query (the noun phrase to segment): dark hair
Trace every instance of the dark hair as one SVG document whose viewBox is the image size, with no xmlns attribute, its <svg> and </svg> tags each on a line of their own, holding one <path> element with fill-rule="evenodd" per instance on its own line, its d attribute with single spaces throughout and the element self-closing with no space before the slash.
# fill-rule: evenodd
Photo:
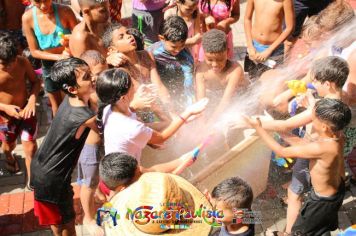
<svg viewBox="0 0 356 236">
<path fill-rule="evenodd" d="M 252 204 L 253 198 L 253 193 L 251 187 L 245 181 L 238 177 L 232 177 L 224 180 L 216 186 L 214 188 L 212 192 L 212 197 L 219 201 L 223 201 L 226 205 L 232 208 L 239 209 L 250 209 Z"/>
<path fill-rule="evenodd" d="M 200 6 L 202 12 L 203 12 L 202 10 L 204 9 L 207 4 L 208 6 L 209 13 L 213 15 L 212 12 L 210 1 L 211 0 L 202 0 Z M 224 1 L 227 7 L 228 11 L 230 11 L 231 7 L 231 0 L 226 0 Z"/>
<path fill-rule="evenodd" d="M 349 68 L 347 62 L 343 59 L 339 57 L 335 56 L 329 56 L 316 60 L 313 64 L 311 70 L 311 76 L 313 76 L 315 80 L 319 81 L 323 83 L 327 81 L 335 83 L 335 84 L 338 88 L 342 88 L 346 81 L 349 73 Z"/>
<path fill-rule="evenodd" d="M 126 185 L 130 184 L 135 175 L 136 169 L 138 168 L 138 164 L 137 160 L 133 157 L 127 154 L 123 153 L 112 153 L 105 156 L 101 161 L 99 165 L 99 174 L 100 178 L 105 184 L 109 189 L 114 190 L 120 185 Z"/>
<path fill-rule="evenodd" d="M 117 29 L 119 29 L 124 26 L 118 23 L 114 23 L 107 26 L 103 35 L 102 38 L 104 45 L 105 48 L 109 48 L 112 44 L 113 36 L 113 32 Z"/>
<path fill-rule="evenodd" d="M 41 60 L 33 57 L 31 53 L 29 48 L 25 48 L 22 53 L 23 56 L 27 58 L 30 62 L 33 68 L 33 69 L 37 69 L 41 68 Z"/>
<path fill-rule="evenodd" d="M 131 34 L 135 39 L 137 47 L 136 45 L 136 51 L 139 51 L 144 50 L 144 37 L 142 33 L 138 30 L 134 28 L 129 28 L 128 30 L 128 34 Z"/>
<path fill-rule="evenodd" d="M 316 102 L 315 107 L 315 113 L 316 117 L 323 121 L 327 122 L 327 123 L 331 128 L 334 133 L 343 129 L 350 123 L 351 119 L 351 111 L 349 107 L 344 103 L 341 100 L 337 99 L 324 98 Z"/>
<path fill-rule="evenodd" d="M 218 53 L 223 52 L 227 50 L 227 44 L 226 35 L 223 31 L 215 29 L 212 29 L 203 34 L 202 40 L 202 44 L 203 48 L 206 53 Z"/>
<path fill-rule="evenodd" d="M 74 87 L 78 86 L 77 82 L 76 73 L 76 69 L 81 67 L 88 66 L 88 64 L 83 60 L 79 58 L 73 57 L 71 58 L 65 59 L 57 61 L 52 67 L 51 70 L 51 79 L 55 82 L 61 87 L 64 92 L 73 97 L 74 95 L 70 93 L 69 92 L 67 88 L 70 86 Z"/>
<path fill-rule="evenodd" d="M 89 65 L 91 64 L 94 65 L 102 64 L 106 64 L 106 60 L 105 59 L 99 51 L 95 50 L 88 50 L 84 52 L 83 52 L 80 57 L 83 60 Z"/>
<path fill-rule="evenodd" d="M 104 1 L 92 0 L 78 0 L 78 3 L 81 8 L 84 6 L 92 6 L 97 5 L 102 3 Z"/>
<path fill-rule="evenodd" d="M 192 18 L 195 19 L 197 18 L 198 14 L 198 9 L 196 9 L 192 14 Z M 178 0 L 179 3 L 184 4 L 185 4 L 186 0 Z M 200 1 L 194 0 L 188 0 L 190 1 L 198 3 Z"/>
<path fill-rule="evenodd" d="M 0 59 L 4 65 L 12 62 L 16 59 L 18 52 L 18 48 L 16 43 L 14 39 L 9 33 L 5 32 L 0 32 Z"/>
<path fill-rule="evenodd" d="M 131 78 L 128 72 L 121 68 L 112 68 L 114 69 L 109 69 L 102 72 L 99 76 L 96 82 L 96 92 L 100 100 L 97 117 L 97 125 L 99 130 L 102 135 L 103 131 L 103 126 L 102 117 L 104 108 L 108 105 L 112 105 L 116 103 L 122 96 L 126 95 L 131 87 L 132 81 L 131 83 Z"/>
<path fill-rule="evenodd" d="M 188 29 L 187 25 L 184 20 L 184 19 L 178 16 L 169 16 L 168 18 L 164 20 L 160 28 L 160 35 L 162 35 L 163 36 L 165 40 L 173 42 L 181 42 L 186 40 L 188 36 Z"/>
</svg>

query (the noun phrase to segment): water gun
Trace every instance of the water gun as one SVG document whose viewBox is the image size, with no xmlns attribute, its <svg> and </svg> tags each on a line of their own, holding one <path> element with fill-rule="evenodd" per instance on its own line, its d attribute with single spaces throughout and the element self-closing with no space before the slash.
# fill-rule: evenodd
<svg viewBox="0 0 356 236">
<path fill-rule="evenodd" d="M 205 138 L 203 142 L 196 147 L 194 148 L 193 153 L 193 160 L 195 161 L 197 158 L 199 154 L 206 146 L 211 140 L 212 136 L 210 135 L 206 138 Z"/>
<path fill-rule="evenodd" d="M 277 165 L 278 166 L 288 168 L 289 166 L 289 164 L 293 163 L 293 159 L 289 158 L 286 158 L 277 156 L 275 152 L 272 152 L 271 158 L 272 156 L 272 161 L 276 163 Z M 276 133 L 274 134 L 274 138 L 278 143 L 282 144 L 284 143 L 281 137 Z"/>
<path fill-rule="evenodd" d="M 301 80 L 290 80 L 286 82 L 288 87 L 293 93 L 295 95 L 306 93 L 307 89 L 311 89 L 315 90 L 315 88 L 311 83 L 307 83 Z"/>
<path fill-rule="evenodd" d="M 60 43 L 65 47 L 64 51 L 69 55 L 71 55 L 69 47 L 69 43 L 67 42 L 69 42 L 70 34 L 64 34 L 64 33 L 60 31 L 59 33 L 58 31 L 58 35 L 61 39 L 61 42 Z"/>
<path fill-rule="evenodd" d="M 355 224 L 351 226 L 344 231 L 340 233 L 337 234 L 337 236 L 352 236 L 356 235 L 356 224 Z"/>
</svg>

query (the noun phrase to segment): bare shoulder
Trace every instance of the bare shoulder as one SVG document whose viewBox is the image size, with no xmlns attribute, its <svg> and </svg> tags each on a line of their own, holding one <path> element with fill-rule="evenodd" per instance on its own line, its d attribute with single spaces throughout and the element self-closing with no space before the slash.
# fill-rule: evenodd
<svg viewBox="0 0 356 236">
<path fill-rule="evenodd" d="M 24 14 L 22 16 L 22 21 L 23 23 L 27 23 L 32 22 L 33 18 L 33 10 L 32 8 L 24 12 Z"/>
<path fill-rule="evenodd" d="M 11 79 L 11 77 L 8 73 L 1 70 L 0 71 L 0 85 L 4 85 L 6 83 Z M 1 92 L 2 90 L 0 88 L 0 90 Z M 1 86 L 0 87 L 1 88 Z"/>
<path fill-rule="evenodd" d="M 197 73 L 203 73 L 207 71 L 208 69 L 208 68 L 207 64 L 203 61 L 204 62 L 198 62 L 197 67 L 196 69 Z"/>
<path fill-rule="evenodd" d="M 227 72 L 228 75 L 233 74 L 239 73 L 239 74 L 243 72 L 243 68 L 242 67 L 238 62 L 231 61 L 227 62 L 230 64 L 228 69 Z"/>
<path fill-rule="evenodd" d="M 71 37 L 71 41 L 72 39 L 79 40 L 83 40 L 89 37 L 90 37 L 90 36 L 89 32 L 85 29 L 85 25 L 84 21 L 80 23 L 75 26 L 72 32 Z"/>
</svg>

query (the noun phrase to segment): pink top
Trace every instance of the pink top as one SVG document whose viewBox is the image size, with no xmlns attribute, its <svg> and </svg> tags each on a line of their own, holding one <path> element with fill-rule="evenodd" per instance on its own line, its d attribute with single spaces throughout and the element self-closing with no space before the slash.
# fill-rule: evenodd
<svg viewBox="0 0 356 236">
<path fill-rule="evenodd" d="M 200 11 L 205 14 L 209 14 L 211 15 L 219 22 L 229 17 L 232 9 L 233 3 L 234 5 L 234 0 L 231 0 L 231 5 L 229 10 L 227 6 L 225 3 L 223 3 L 219 2 L 214 5 L 210 5 L 211 9 L 211 13 L 209 13 L 209 10 L 207 2 L 205 5 L 201 6 L 201 4 L 202 0 L 199 0 Z M 207 0 L 209 1 L 211 0 Z"/>
<path fill-rule="evenodd" d="M 133 7 L 133 8 L 137 10 L 150 11 L 154 11 L 163 8 L 165 4 L 165 0 L 134 0 L 132 1 Z"/>
</svg>

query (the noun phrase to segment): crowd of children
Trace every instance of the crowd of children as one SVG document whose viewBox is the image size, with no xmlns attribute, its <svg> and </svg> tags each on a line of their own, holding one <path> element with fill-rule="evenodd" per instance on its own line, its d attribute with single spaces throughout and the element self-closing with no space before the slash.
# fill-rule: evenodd
<svg viewBox="0 0 356 236">
<path fill-rule="evenodd" d="M 132 0 L 133 9 L 131 23 L 121 19 L 121 0 L 77 0 L 67 1 L 45 0 L 0 0 L 0 138 L 3 152 L 6 158 L 6 170 L 15 174 L 21 170 L 14 151 L 19 134 L 24 148 L 27 174 L 27 188 L 34 191 L 34 212 L 40 224 L 50 226 L 55 235 L 75 235 L 75 215 L 71 182 L 74 169 L 78 169 L 77 183 L 81 186 L 80 198 L 84 213 L 83 223 L 92 235 L 146 235 L 169 232 L 179 235 L 249 236 L 255 234 L 254 225 L 243 221 L 236 222 L 236 212 L 250 211 L 253 199 L 252 190 L 248 183 L 238 177 L 228 178 L 216 186 L 211 193 L 202 193 L 178 175 L 195 162 L 198 152 L 190 151 L 173 160 L 146 168 L 140 164 L 144 147 L 159 148 L 184 125 L 192 121 L 206 124 L 203 129 L 210 129 L 248 87 L 247 83 L 269 83 L 297 58 L 303 57 L 318 49 L 318 44 L 349 23 L 355 23 L 355 12 L 345 0 L 283 0 L 279 1 L 247 0 L 244 21 L 246 40 L 246 57 L 242 66 L 234 60 L 232 25 L 240 19 L 240 0 L 234 0 Z M 300 108 L 292 111 L 289 120 L 268 120 L 246 117 L 243 126 L 251 126 L 275 153 L 286 158 L 297 158 L 288 192 L 287 225 L 283 232 L 267 231 L 266 235 L 321 235 L 338 228 L 338 211 L 342 204 L 348 182 L 356 183 L 352 171 L 356 169 L 356 161 L 349 157 L 346 165 L 345 159 L 354 148 L 356 133 L 354 117 L 356 102 L 356 39 L 354 35 L 337 42 L 311 59 L 299 75 L 300 81 L 311 84 L 315 92 L 302 95 L 284 87 L 284 81 L 273 91 L 267 91 L 263 104 L 265 110 L 287 114 L 290 100 Z M 136 204 L 149 203 L 155 206 L 167 201 L 186 201 L 188 208 L 203 203 L 223 212 L 219 230 L 214 230 L 194 223 L 185 231 L 176 231 L 152 225 L 143 227 L 136 222 L 120 223 L 119 228 L 102 228 L 95 217 L 97 211 L 94 201 L 96 197 L 103 202 L 110 201 L 118 209 Z M 53 118 L 42 144 L 37 148 L 36 100 L 41 90 L 41 82 L 51 107 Z M 280 132 L 288 147 L 284 147 L 273 139 L 265 130 Z M 291 131 L 311 124 L 311 131 L 297 137 L 291 135 Z M 311 192 L 303 204 L 302 194 Z M 41 63 L 42 71 L 33 64 Z M 349 175 L 345 177 L 345 165 Z"/>
</svg>

